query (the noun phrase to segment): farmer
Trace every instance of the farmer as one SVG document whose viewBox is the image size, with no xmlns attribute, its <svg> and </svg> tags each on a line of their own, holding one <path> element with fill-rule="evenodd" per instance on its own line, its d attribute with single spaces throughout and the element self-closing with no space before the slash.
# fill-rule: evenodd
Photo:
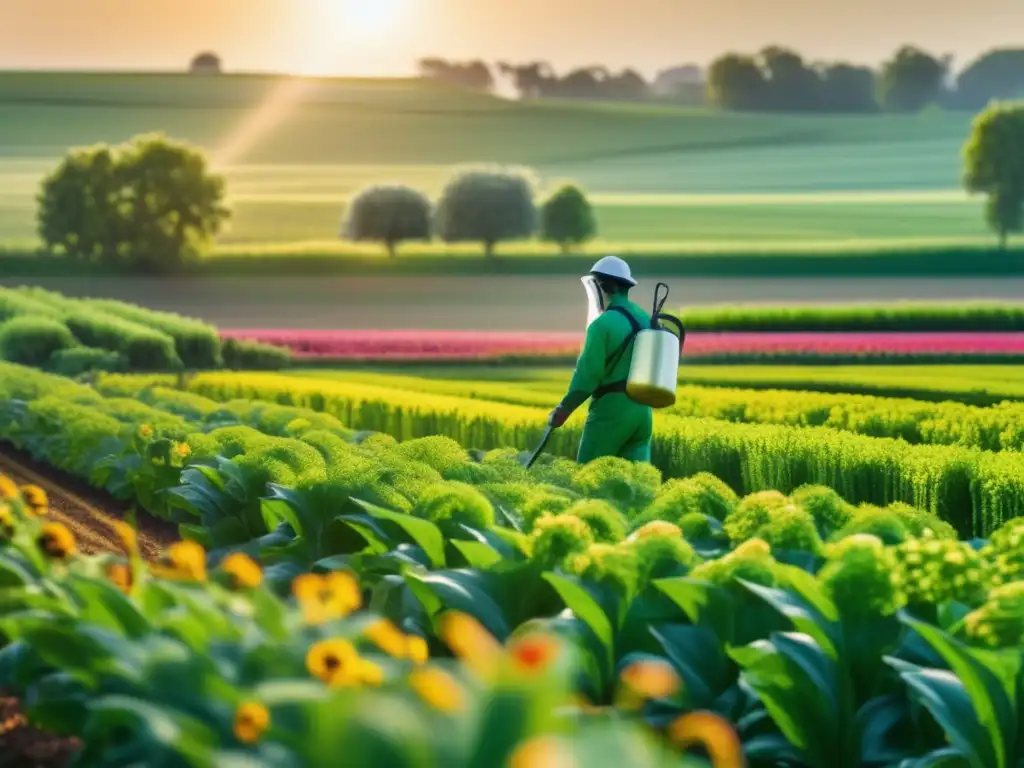
<svg viewBox="0 0 1024 768">
<path fill-rule="evenodd" d="M 635 329 L 650 326 L 650 315 L 628 298 L 628 290 L 637 285 L 626 262 L 614 255 L 599 260 L 583 280 L 591 296 L 592 318 L 567 394 L 549 416 L 549 426 L 560 428 L 575 410 L 588 399 L 592 398 L 577 457 L 579 463 L 584 464 L 603 456 L 616 456 L 639 462 L 650 462 L 652 430 L 652 408 L 632 401 L 624 391 L 631 363 L 632 339 Z M 636 328 L 624 313 L 628 313 L 637 323 Z"/>
</svg>

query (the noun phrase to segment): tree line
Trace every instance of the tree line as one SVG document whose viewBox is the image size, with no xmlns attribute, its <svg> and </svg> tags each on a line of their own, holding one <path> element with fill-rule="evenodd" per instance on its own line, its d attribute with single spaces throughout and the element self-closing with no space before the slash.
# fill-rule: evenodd
<svg viewBox="0 0 1024 768">
<path fill-rule="evenodd" d="M 993 100 L 1024 96 L 1024 49 L 991 49 L 954 76 L 951 56 L 933 54 L 915 45 L 903 45 L 877 69 L 844 61 L 812 62 L 790 48 L 773 45 L 753 54 L 730 52 L 715 59 L 704 74 L 705 102 L 728 110 L 831 113 L 914 112 L 936 105 L 950 109 L 980 109 Z M 523 99 L 568 98 L 636 101 L 655 98 L 655 85 L 633 68 L 614 72 L 603 66 L 579 67 L 560 75 L 547 61 L 489 64 L 483 60 L 451 61 L 434 57 L 418 62 L 421 76 L 468 89 L 490 91 L 497 86 L 499 77 L 506 78 Z"/>
</svg>

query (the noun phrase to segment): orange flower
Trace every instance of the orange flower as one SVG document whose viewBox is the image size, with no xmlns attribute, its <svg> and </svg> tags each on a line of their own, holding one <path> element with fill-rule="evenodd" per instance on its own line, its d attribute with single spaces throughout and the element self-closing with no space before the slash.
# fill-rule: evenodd
<svg viewBox="0 0 1024 768">
<path fill-rule="evenodd" d="M 127 594 L 131 592 L 133 582 L 132 571 L 128 566 L 122 563 L 111 563 L 105 567 L 105 573 L 109 581 L 110 581 L 123 592 Z"/>
<path fill-rule="evenodd" d="M 520 672 L 543 673 L 558 655 L 560 648 L 558 641 L 552 635 L 536 632 L 514 639 L 509 645 L 509 652 L 514 665 Z"/>
<path fill-rule="evenodd" d="M 204 547 L 191 539 L 173 543 L 168 550 L 164 564 L 155 564 L 150 567 L 150 571 L 155 575 L 169 580 L 192 581 L 205 582 L 207 577 L 206 564 L 206 555 Z"/>
<path fill-rule="evenodd" d="M 509 758 L 508 768 L 577 768 L 578 764 L 568 746 L 558 738 L 550 736 L 539 736 L 524 742 L 518 746 Z"/>
<path fill-rule="evenodd" d="M 362 603 L 359 585 L 354 576 L 350 572 L 332 571 L 324 575 L 308 573 L 296 577 L 292 583 L 292 590 L 302 609 L 305 622 L 309 624 L 319 624 L 344 617 L 359 609 Z"/>
<path fill-rule="evenodd" d="M 415 664 L 420 665 L 425 664 L 429 658 L 429 651 L 427 643 L 425 639 L 417 635 L 409 635 L 406 640 L 407 647 L 405 656 Z"/>
<path fill-rule="evenodd" d="M 191 450 L 190 446 L 186 443 L 181 443 L 174 446 L 174 451 L 175 455 L 182 459 L 186 458 L 191 455 Z"/>
<path fill-rule="evenodd" d="M 18 498 L 19 493 L 17 484 L 5 475 L 0 474 L 0 499 L 11 500 Z"/>
<path fill-rule="evenodd" d="M 262 572 L 259 565 L 245 553 L 235 552 L 227 556 L 220 567 L 231 577 L 233 589 L 252 589 L 258 587 L 262 580 Z"/>
<path fill-rule="evenodd" d="M 452 611 L 444 615 L 441 624 L 441 637 L 455 655 L 461 659 L 476 673 L 483 676 L 489 676 L 495 672 L 503 655 L 503 648 L 488 631 L 475 619 L 467 614 Z"/>
<path fill-rule="evenodd" d="M 396 659 L 405 657 L 408 649 L 407 637 L 388 619 L 379 619 L 367 627 L 363 634 L 382 650 Z"/>
<path fill-rule="evenodd" d="M 412 688 L 421 699 L 433 708 L 445 713 L 452 713 L 462 710 L 465 706 L 465 693 L 460 684 L 449 674 L 441 669 L 429 667 L 418 667 L 409 675 L 409 683 Z"/>
<path fill-rule="evenodd" d="M 366 669 L 355 648 L 347 640 L 336 639 L 317 642 L 307 652 L 306 661 L 307 667 L 311 674 L 332 687 L 343 687 L 357 684 L 366 673 Z"/>
<path fill-rule="evenodd" d="M 252 744 L 257 742 L 270 724 L 270 716 L 268 710 L 261 704 L 257 702 L 244 702 L 237 708 L 234 719 L 234 734 L 239 741 L 245 744 Z"/>
<path fill-rule="evenodd" d="M 680 679 L 671 665 L 664 661 L 656 660 L 645 660 L 630 664 L 621 674 L 621 680 L 631 691 L 645 699 L 659 699 L 674 695 L 680 689 Z"/>
<path fill-rule="evenodd" d="M 744 768 L 745 760 L 738 735 L 730 723 L 719 716 L 709 712 L 694 712 L 680 717 L 671 723 L 667 731 L 670 739 L 683 750 L 692 745 L 702 745 L 711 760 L 713 768 Z"/>
<path fill-rule="evenodd" d="M 76 551 L 76 543 L 72 533 L 64 524 L 52 522 L 44 525 L 37 542 L 41 550 L 49 556 L 56 559 L 65 559 Z"/>
<path fill-rule="evenodd" d="M 21 488 L 21 494 L 27 505 L 33 513 L 39 516 L 45 515 L 47 511 L 49 502 L 47 494 L 43 489 L 36 485 L 26 485 Z"/>
<path fill-rule="evenodd" d="M 116 520 L 113 524 L 114 530 L 126 554 L 131 555 L 138 553 L 137 535 L 134 528 L 124 521 Z"/>
</svg>

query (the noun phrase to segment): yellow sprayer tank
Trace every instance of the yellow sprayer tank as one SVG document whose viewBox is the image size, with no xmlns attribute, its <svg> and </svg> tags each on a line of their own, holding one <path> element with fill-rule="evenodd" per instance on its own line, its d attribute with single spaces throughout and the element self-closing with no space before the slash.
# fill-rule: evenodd
<svg viewBox="0 0 1024 768">
<path fill-rule="evenodd" d="M 626 393 L 633 401 L 658 409 L 675 405 L 681 351 L 685 340 L 685 331 L 680 320 L 661 311 L 668 296 L 668 286 L 660 282 L 655 290 L 655 297 L 651 327 L 638 331 L 633 344 L 632 359 L 626 385 Z M 665 322 L 678 328 L 678 335 L 664 327 Z M 661 288 L 666 289 L 659 303 L 658 294 Z"/>
</svg>

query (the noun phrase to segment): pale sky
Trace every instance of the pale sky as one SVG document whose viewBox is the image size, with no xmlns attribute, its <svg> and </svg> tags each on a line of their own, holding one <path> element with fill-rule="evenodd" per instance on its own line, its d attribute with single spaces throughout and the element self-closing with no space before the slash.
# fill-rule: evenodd
<svg viewBox="0 0 1024 768">
<path fill-rule="evenodd" d="M 201 49 L 218 51 L 229 70 L 295 71 L 352 75 L 410 75 L 419 56 L 434 55 L 460 59 L 481 57 L 488 61 L 547 59 L 558 69 L 601 63 L 616 69 L 632 65 L 648 76 L 667 66 L 691 62 L 705 64 L 725 50 L 754 51 L 769 43 L 791 46 L 810 59 L 844 59 L 876 65 L 904 42 L 916 43 L 936 54 L 953 53 L 958 68 L 989 47 L 1023 45 L 1024 32 L 1024 0 L 671 0 L 306 0 L 0 0 L 0 68 L 180 69 Z"/>
</svg>

